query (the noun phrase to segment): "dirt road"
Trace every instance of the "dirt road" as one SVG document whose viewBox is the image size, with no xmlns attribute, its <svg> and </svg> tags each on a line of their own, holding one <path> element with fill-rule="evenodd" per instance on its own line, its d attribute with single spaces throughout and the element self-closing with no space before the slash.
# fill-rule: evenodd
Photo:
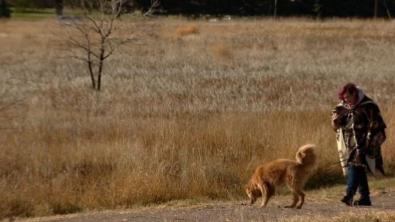
<svg viewBox="0 0 395 222">
<path fill-rule="evenodd" d="M 343 213 L 354 212 L 352 213 L 380 212 L 395 211 L 395 192 L 372 196 L 373 206 L 367 207 L 349 207 L 338 201 L 329 200 L 329 201 L 319 201 L 309 200 L 308 196 L 302 210 L 279 208 L 278 205 L 285 205 L 290 201 L 285 198 L 280 198 L 271 200 L 266 208 L 259 208 L 260 200 L 253 206 L 246 204 L 247 200 L 243 202 L 226 202 L 206 204 L 201 204 L 187 207 L 163 206 L 121 211 L 109 211 L 94 213 L 77 214 L 39 218 L 24 220 L 29 222 L 38 221 L 86 222 L 93 222 L 100 221 L 113 222 L 124 221 L 143 222 L 150 221 L 157 222 L 180 221 L 205 221 L 216 222 L 233 221 L 237 222 L 250 221 L 281 221 L 300 216 L 313 218 L 316 217 L 326 217 L 331 218 L 340 216 Z"/>
</svg>

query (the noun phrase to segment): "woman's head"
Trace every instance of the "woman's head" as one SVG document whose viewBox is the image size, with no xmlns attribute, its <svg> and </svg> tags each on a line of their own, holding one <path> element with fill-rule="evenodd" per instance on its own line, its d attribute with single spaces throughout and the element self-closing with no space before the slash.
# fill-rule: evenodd
<svg viewBox="0 0 395 222">
<path fill-rule="evenodd" d="M 339 99 L 348 103 L 352 105 L 355 105 L 358 101 L 359 100 L 358 93 L 358 89 L 355 83 L 349 83 L 344 86 L 343 86 L 341 90 L 339 91 L 338 96 Z"/>
</svg>

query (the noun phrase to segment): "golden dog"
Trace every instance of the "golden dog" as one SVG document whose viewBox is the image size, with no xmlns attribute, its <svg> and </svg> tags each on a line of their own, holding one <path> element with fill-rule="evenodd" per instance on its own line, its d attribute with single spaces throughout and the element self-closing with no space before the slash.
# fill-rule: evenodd
<svg viewBox="0 0 395 222">
<path fill-rule="evenodd" d="M 303 206 L 305 194 L 303 192 L 303 188 L 307 180 L 311 174 L 317 167 L 317 157 L 314 151 L 315 145 L 308 144 L 299 148 L 296 154 L 296 160 L 282 159 L 278 159 L 262 165 L 258 166 L 245 189 L 247 194 L 251 201 L 251 204 L 254 204 L 258 197 L 262 197 L 262 203 L 259 207 L 265 207 L 269 200 L 275 193 L 275 187 L 284 184 L 288 186 L 293 195 L 293 203 L 285 208 L 294 208 L 300 199 L 300 204 L 295 208 L 299 209 Z"/>
</svg>

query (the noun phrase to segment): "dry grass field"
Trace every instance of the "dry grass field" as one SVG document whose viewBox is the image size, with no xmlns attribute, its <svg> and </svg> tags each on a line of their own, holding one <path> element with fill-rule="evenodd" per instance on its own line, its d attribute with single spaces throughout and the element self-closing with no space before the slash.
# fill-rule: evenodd
<svg viewBox="0 0 395 222">
<path fill-rule="evenodd" d="M 362 20 L 339 20 L 317 21 L 298 19 L 245 19 L 215 22 L 168 19 L 149 21 L 139 44 L 125 46 L 124 53 L 112 56 L 105 64 L 102 91 L 96 92 L 91 89 L 89 76 L 84 63 L 67 57 L 67 51 L 54 33 L 59 32 L 59 27 L 53 19 L 32 21 L 18 20 L 0 21 L 0 219 L 15 216 L 38 216 L 162 203 L 167 201 L 200 198 L 219 200 L 232 200 L 245 198 L 244 187 L 257 165 L 275 158 L 293 158 L 298 147 L 307 143 L 317 143 L 320 160 L 320 167 L 306 189 L 329 186 L 342 180 L 340 165 L 332 167 L 338 160 L 335 137 L 330 125 L 330 112 L 338 102 L 337 93 L 341 86 L 350 81 L 359 84 L 371 98 L 378 102 L 388 126 L 386 143 L 383 147 L 385 166 L 390 175 L 395 173 L 394 129 L 395 89 L 395 22 Z M 139 31 L 142 25 L 133 25 Z"/>
</svg>

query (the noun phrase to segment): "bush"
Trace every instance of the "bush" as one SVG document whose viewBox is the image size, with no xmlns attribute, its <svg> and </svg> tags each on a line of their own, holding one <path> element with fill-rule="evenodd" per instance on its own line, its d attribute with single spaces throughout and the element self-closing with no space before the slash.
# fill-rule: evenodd
<svg viewBox="0 0 395 222">
<path fill-rule="evenodd" d="M 16 11 L 21 12 L 28 12 L 33 10 L 38 9 L 43 7 L 42 2 L 39 0 L 17 0 L 13 1 L 13 6 L 14 6 Z"/>
</svg>

